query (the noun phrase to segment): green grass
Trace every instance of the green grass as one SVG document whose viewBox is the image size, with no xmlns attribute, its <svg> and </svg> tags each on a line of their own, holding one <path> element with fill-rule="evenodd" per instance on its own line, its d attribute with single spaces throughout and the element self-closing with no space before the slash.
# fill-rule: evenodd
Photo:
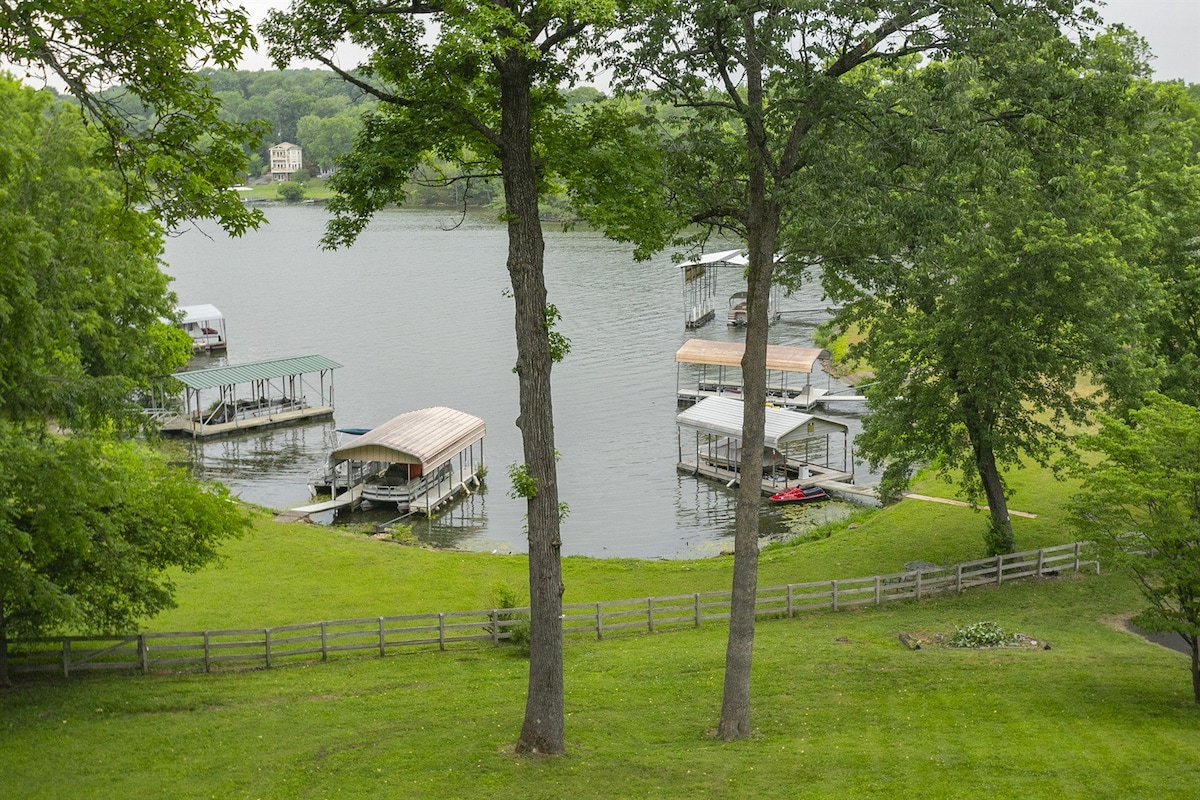
<svg viewBox="0 0 1200 800">
<path fill-rule="evenodd" d="M 222 563 L 198 573 L 177 575 L 179 607 L 147 623 L 146 630 L 169 631 L 265 626 L 370 616 L 493 608 L 496 584 L 524 587 L 527 583 L 527 560 L 522 556 L 440 552 L 411 548 L 328 527 L 277 523 L 260 516 L 250 536 L 225 544 Z M 764 550 L 760 559 L 760 586 L 900 572 L 907 561 L 922 560 L 948 564 L 985 557 L 982 536 L 986 512 L 908 499 L 886 510 L 869 510 L 832 528 L 828 538 L 795 546 L 776 546 Z M 567 604 L 729 589 L 732 558 L 671 561 L 569 557 L 562 561 Z M 1034 549 L 1074 541 L 1061 512 L 1071 485 L 1057 483 L 1037 469 L 1010 477 L 1018 489 L 1012 507 L 1038 514 L 1038 519 L 1013 518 L 1018 550 Z M 928 478 L 914 487 L 919 493 L 953 497 L 950 486 Z"/>
<path fill-rule="evenodd" d="M 1124 580 L 1104 576 L 1024 583 L 894 607 L 761 622 L 756 642 L 752 740 L 727 745 L 713 739 L 722 675 L 724 627 L 574 644 L 566 647 L 568 756 L 552 760 L 516 757 L 510 749 L 522 717 L 526 664 L 505 649 L 415 653 L 378 658 L 349 657 L 327 663 L 234 674 L 100 678 L 44 683 L 7 694 L 0 701 L 0 787 L 11 797 L 491 797 L 518 792 L 521 797 L 841 797 L 1146 798 L 1195 796 L 1200 764 L 1194 754 L 1200 711 L 1190 703 L 1184 658 L 1101 622 L 1134 601 Z M 945 631 L 985 618 L 1051 642 L 1052 650 L 906 650 L 897 642 L 898 631 Z"/>
<path fill-rule="evenodd" d="M 1141 606 L 1132 584 L 1118 575 L 1017 582 L 913 603 L 760 622 L 756 637 L 751 740 L 725 744 L 715 739 L 727 628 L 714 622 L 695 630 L 569 643 L 565 651 L 568 755 L 557 759 L 518 757 L 511 751 L 524 711 L 526 663 L 506 647 L 341 657 L 268 670 L 206 675 L 88 676 L 68 681 L 46 678 L 0 695 L 0 797 L 316 798 L 321 797 L 711 797 L 1146 798 L 1198 796 L 1200 709 L 1192 703 L 1186 658 L 1120 630 L 1111 620 Z M 260 517 L 251 536 L 226 544 L 224 566 L 178 577 L 180 608 L 152 622 L 154 631 L 229 627 L 490 606 L 495 582 L 524 583 L 525 558 L 410 549 L 329 528 L 278 524 Z M 906 500 L 838 527 L 824 540 L 763 551 L 762 584 L 896 572 L 906 560 L 958 561 L 982 556 L 983 514 L 962 508 Z M 731 559 L 672 562 L 565 558 L 568 603 L 729 588 Z M 944 633 L 982 620 L 1050 642 L 1051 650 L 905 650 L 898 632 Z M 1071 540 L 1060 519 L 1068 488 L 1030 475 L 1015 507 L 1039 513 L 1038 520 L 1014 520 L 1021 549 Z"/>
<path fill-rule="evenodd" d="M 319 178 L 312 178 L 304 182 L 305 193 L 304 200 L 327 200 L 332 197 L 334 193 L 327 185 L 327 181 Z M 244 199 L 260 201 L 266 200 L 270 201 L 281 200 L 277 193 L 277 184 L 272 183 L 256 184 L 249 187 L 250 191 L 240 193 Z"/>
</svg>

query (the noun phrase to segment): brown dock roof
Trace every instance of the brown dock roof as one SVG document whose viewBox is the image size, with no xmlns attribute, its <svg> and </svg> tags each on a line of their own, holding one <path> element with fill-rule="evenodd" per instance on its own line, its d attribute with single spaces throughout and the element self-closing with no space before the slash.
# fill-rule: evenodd
<svg viewBox="0 0 1200 800">
<path fill-rule="evenodd" d="M 740 367 L 745 347 L 743 342 L 725 342 L 697 339 L 689 339 L 678 350 L 675 357 L 676 362 L 719 366 Z M 827 350 L 816 348 L 806 348 L 775 345 L 768 345 L 767 349 L 766 366 L 767 370 L 776 370 L 788 372 L 811 373 L 817 361 L 831 359 L 831 353 Z"/>
<path fill-rule="evenodd" d="M 467 413 L 446 407 L 431 407 L 401 414 L 333 452 L 331 458 L 335 461 L 351 459 L 366 461 L 421 464 L 425 467 L 436 467 L 483 438 L 486 429 L 483 420 Z"/>
</svg>

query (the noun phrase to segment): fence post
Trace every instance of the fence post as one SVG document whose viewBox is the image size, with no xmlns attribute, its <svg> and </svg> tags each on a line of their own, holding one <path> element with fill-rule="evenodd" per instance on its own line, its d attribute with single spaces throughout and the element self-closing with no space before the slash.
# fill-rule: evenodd
<svg viewBox="0 0 1200 800">
<path fill-rule="evenodd" d="M 385 643 L 384 620 L 384 616 L 377 617 L 378 625 L 379 653 L 382 658 L 385 654 Z"/>
<path fill-rule="evenodd" d="M 265 663 L 269 669 L 272 665 L 271 636 L 270 637 L 271 632 L 269 628 L 265 628 L 263 631 L 264 635 L 265 653 Z"/>
<path fill-rule="evenodd" d="M 140 632 L 138 635 L 138 654 L 141 670 L 143 674 L 148 674 L 149 670 L 148 661 L 148 651 L 145 634 Z"/>
<path fill-rule="evenodd" d="M 1077 541 L 1074 545 L 1074 571 L 1077 573 L 1080 567 L 1081 543 Z"/>
<path fill-rule="evenodd" d="M 321 655 L 322 661 L 327 661 L 327 623 L 323 620 L 320 624 L 321 650 Z"/>
<path fill-rule="evenodd" d="M 654 633 L 655 630 L 654 625 L 654 602 L 653 598 L 647 598 L 648 620 L 648 629 L 649 633 Z"/>
<path fill-rule="evenodd" d="M 700 594 L 695 592 L 694 597 L 694 626 L 698 628 L 701 624 L 701 609 Z"/>
<path fill-rule="evenodd" d="M 210 654 L 209 631 L 204 631 L 203 636 L 204 664 L 206 674 L 211 671 Z"/>
<path fill-rule="evenodd" d="M 962 565 L 957 563 L 955 571 L 956 591 L 959 595 L 963 592 L 962 578 Z"/>
<path fill-rule="evenodd" d="M 70 661 L 71 653 L 70 640 L 68 637 L 64 637 L 62 647 L 62 665 L 64 678 L 69 678 L 70 670 Z"/>
<path fill-rule="evenodd" d="M 832 610 L 838 610 L 838 581 L 835 580 L 831 582 L 831 606 Z"/>
<path fill-rule="evenodd" d="M 997 584 L 1000 585 L 1003 581 L 1003 575 L 1004 555 L 1001 554 L 996 557 Z"/>
<path fill-rule="evenodd" d="M 1044 561 L 1044 549 L 1038 549 L 1037 569 L 1036 573 L 1038 577 L 1043 577 Z"/>
<path fill-rule="evenodd" d="M 882 601 L 882 590 L 881 592 L 882 584 L 881 577 L 877 575 L 874 578 L 874 600 L 876 606 L 880 606 Z"/>
<path fill-rule="evenodd" d="M 445 614 L 440 612 L 438 614 L 438 629 L 439 649 L 445 651 L 445 622 L 444 620 Z"/>
<path fill-rule="evenodd" d="M 493 646 L 498 646 L 499 642 L 499 625 L 498 612 L 496 609 L 492 609 L 490 613 L 490 622 Z"/>
<path fill-rule="evenodd" d="M 786 596 L 787 618 L 793 618 L 793 601 L 794 593 L 792 584 L 788 584 L 786 587 Z"/>
<path fill-rule="evenodd" d="M 919 600 L 921 599 L 922 583 L 922 572 L 919 568 L 915 574 L 915 578 L 916 582 L 915 587 L 915 599 Z"/>
<path fill-rule="evenodd" d="M 595 605 L 596 622 L 597 640 L 603 640 L 603 622 L 602 607 L 600 602 L 596 602 Z"/>
</svg>

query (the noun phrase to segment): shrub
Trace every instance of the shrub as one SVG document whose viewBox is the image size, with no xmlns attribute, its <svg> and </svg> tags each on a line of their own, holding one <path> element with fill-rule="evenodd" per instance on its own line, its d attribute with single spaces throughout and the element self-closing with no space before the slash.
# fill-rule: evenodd
<svg viewBox="0 0 1200 800">
<path fill-rule="evenodd" d="M 503 612 L 496 615 L 499 623 L 510 623 L 501 627 L 502 632 L 507 631 L 509 635 L 507 641 L 516 648 L 518 654 L 528 657 L 530 649 L 530 626 L 528 614 L 519 612 Z M 495 583 L 492 588 L 493 609 L 510 609 L 523 607 L 527 605 L 523 591 L 507 583 Z"/>
<path fill-rule="evenodd" d="M 292 181 L 287 181 L 278 184 L 276 191 L 278 197 L 288 202 L 298 202 L 305 196 L 306 192 L 305 187 L 299 183 Z"/>
<path fill-rule="evenodd" d="M 948 644 L 953 647 L 972 648 L 1000 646 L 1014 642 L 1014 636 L 1006 634 L 998 624 L 993 622 L 979 622 L 963 628 L 956 627 L 955 633 L 950 637 Z"/>
</svg>

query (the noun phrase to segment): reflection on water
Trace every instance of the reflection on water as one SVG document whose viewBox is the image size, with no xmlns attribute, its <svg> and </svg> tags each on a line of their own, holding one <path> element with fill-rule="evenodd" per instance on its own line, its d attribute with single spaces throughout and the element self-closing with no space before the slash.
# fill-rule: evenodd
<svg viewBox="0 0 1200 800">
<path fill-rule="evenodd" d="M 507 296 L 505 228 L 486 216 L 473 216 L 451 231 L 446 213 L 413 210 L 382 213 L 351 249 L 329 253 L 318 248 L 326 213 L 317 205 L 266 208 L 269 226 L 233 240 L 212 226 L 184 231 L 169 241 L 165 257 L 181 304 L 213 303 L 225 313 L 229 339 L 228 355 L 192 362 L 202 367 L 318 353 L 344 365 L 334 373 L 336 420 L 188 445 L 198 475 L 223 482 L 246 501 L 282 510 L 309 502 L 308 475 L 320 469 L 336 441 L 335 427 L 371 427 L 405 411 L 435 405 L 454 407 L 483 418 L 488 427 L 484 453 L 491 483 L 434 520 L 414 520 L 414 533 L 433 546 L 504 552 L 526 552 L 524 503 L 508 497 L 506 467 L 520 460 L 512 302 Z M 676 474 L 679 444 L 674 423 L 677 380 L 674 352 L 687 337 L 742 340 L 745 330 L 714 323 L 692 333 L 683 328 L 680 275 L 667 256 L 636 264 L 625 248 L 593 233 L 547 231 L 546 265 L 549 297 L 564 315 L 559 329 L 572 340 L 571 354 L 554 370 L 554 398 L 561 495 L 571 509 L 563 529 L 565 554 L 682 558 L 710 555 L 729 548 L 734 526 L 734 490 Z M 771 329 L 772 344 L 811 345 L 813 328 L 823 319 L 819 289 L 784 300 L 785 319 Z M 395 517 L 395 511 L 375 510 L 352 519 L 378 523 Z M 764 509 L 764 531 L 779 530 L 780 509 Z M 720 294 L 733 293 L 738 275 L 719 277 Z M 858 429 L 856 415 L 833 411 L 832 415 Z M 813 381 L 836 390 L 839 384 L 820 374 Z"/>
</svg>

